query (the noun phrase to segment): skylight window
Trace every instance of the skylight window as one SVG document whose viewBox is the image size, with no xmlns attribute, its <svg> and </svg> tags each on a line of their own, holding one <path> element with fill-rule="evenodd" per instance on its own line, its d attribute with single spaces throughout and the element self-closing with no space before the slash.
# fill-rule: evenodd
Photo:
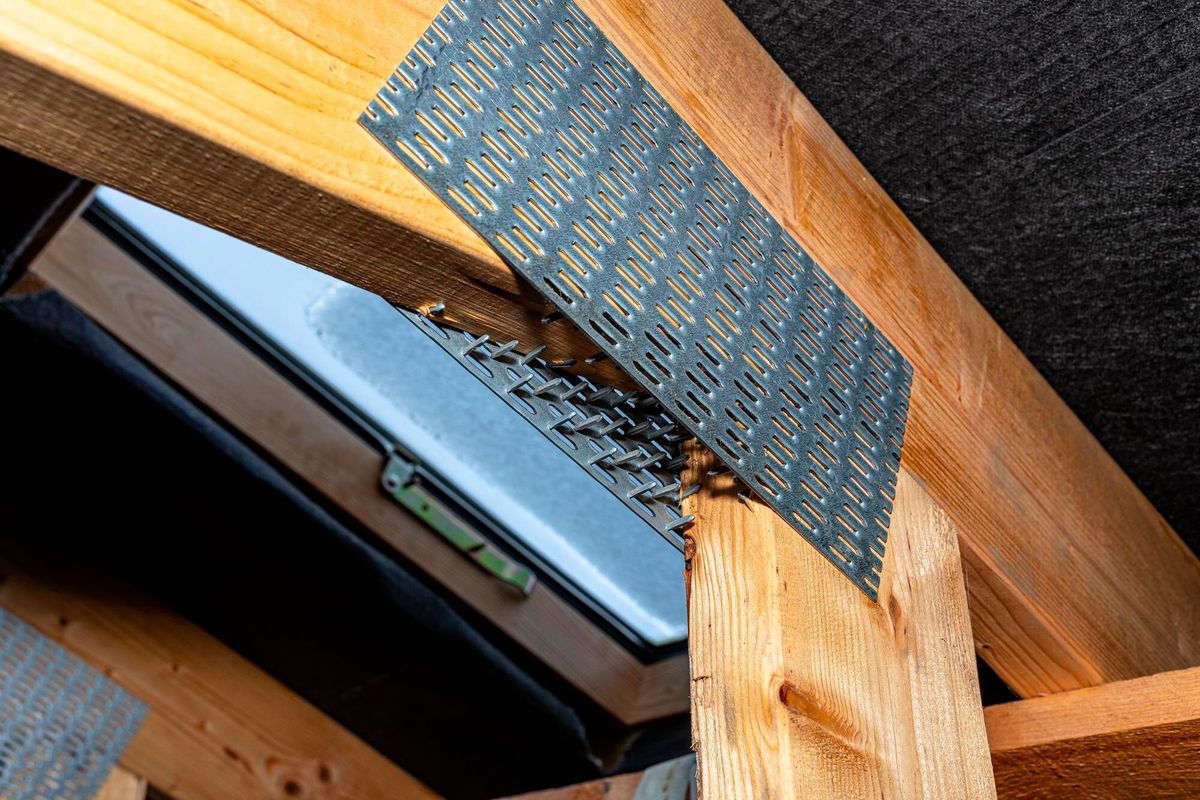
<svg viewBox="0 0 1200 800">
<path fill-rule="evenodd" d="M 99 193 L 99 199 L 227 306 L 252 323 L 261 334 L 417 458 L 454 483 L 457 489 L 531 550 L 560 577 L 572 583 L 645 644 L 662 647 L 687 636 L 681 555 L 651 528 L 380 297 L 107 188 Z"/>
</svg>

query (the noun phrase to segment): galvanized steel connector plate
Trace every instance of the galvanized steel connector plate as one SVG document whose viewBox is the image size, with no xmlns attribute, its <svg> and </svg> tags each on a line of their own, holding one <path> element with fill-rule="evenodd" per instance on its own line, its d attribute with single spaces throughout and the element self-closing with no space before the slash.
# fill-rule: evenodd
<svg viewBox="0 0 1200 800">
<path fill-rule="evenodd" d="M 8 612 L 0 608 L 0 796 L 9 800 L 91 800 L 147 714 L 145 705 L 101 673 Z"/>
<path fill-rule="evenodd" d="M 571 0 L 451 0 L 360 117 L 363 125 L 501 253 L 513 266 L 752 489 L 874 600 L 877 594 L 903 436 L 912 371 L 911 366 Z"/>
</svg>

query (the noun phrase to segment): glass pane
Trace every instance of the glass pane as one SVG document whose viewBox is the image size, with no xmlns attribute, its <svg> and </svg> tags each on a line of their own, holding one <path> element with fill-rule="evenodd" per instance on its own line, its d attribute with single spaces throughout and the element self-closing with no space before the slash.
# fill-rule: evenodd
<svg viewBox="0 0 1200 800">
<path fill-rule="evenodd" d="M 686 637 L 682 555 L 380 297 L 114 191 L 102 189 L 100 200 L 228 305 L 253 323 L 275 344 L 323 380 L 430 467 L 455 483 L 458 490 L 504 525 L 562 575 L 576 583 L 649 644 L 660 646 Z"/>
</svg>

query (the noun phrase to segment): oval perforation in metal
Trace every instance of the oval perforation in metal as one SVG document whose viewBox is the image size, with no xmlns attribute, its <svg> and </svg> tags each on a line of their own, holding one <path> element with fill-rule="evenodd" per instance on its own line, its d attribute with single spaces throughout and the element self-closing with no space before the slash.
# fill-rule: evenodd
<svg viewBox="0 0 1200 800">
<path fill-rule="evenodd" d="M 363 114 L 362 124 L 492 244 L 505 258 L 721 459 L 734 473 L 874 599 L 878 588 L 912 375 L 909 364 L 572 1 L 551 0 L 451 0 Z"/>
</svg>

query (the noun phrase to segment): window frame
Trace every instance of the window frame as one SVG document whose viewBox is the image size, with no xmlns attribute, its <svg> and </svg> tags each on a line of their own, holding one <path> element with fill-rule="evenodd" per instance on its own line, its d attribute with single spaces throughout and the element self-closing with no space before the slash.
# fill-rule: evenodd
<svg viewBox="0 0 1200 800">
<path fill-rule="evenodd" d="M 385 457 L 380 454 L 381 442 L 362 430 L 353 410 L 312 394 L 256 346 L 252 336 L 207 312 L 155 260 L 156 251 L 109 215 L 91 209 L 61 232 L 33 266 L 33 271 L 155 368 L 383 543 L 494 625 L 499 631 L 628 726 L 686 712 L 690 704 L 686 641 L 668 646 L 676 652 L 636 652 L 613 635 L 612 627 L 563 595 L 553 580 L 541 580 L 527 598 L 482 572 L 378 488 Z M 188 336 L 169 335 L 161 325 L 147 325 L 147 311 L 170 318 L 172 326 L 188 331 Z"/>
</svg>

